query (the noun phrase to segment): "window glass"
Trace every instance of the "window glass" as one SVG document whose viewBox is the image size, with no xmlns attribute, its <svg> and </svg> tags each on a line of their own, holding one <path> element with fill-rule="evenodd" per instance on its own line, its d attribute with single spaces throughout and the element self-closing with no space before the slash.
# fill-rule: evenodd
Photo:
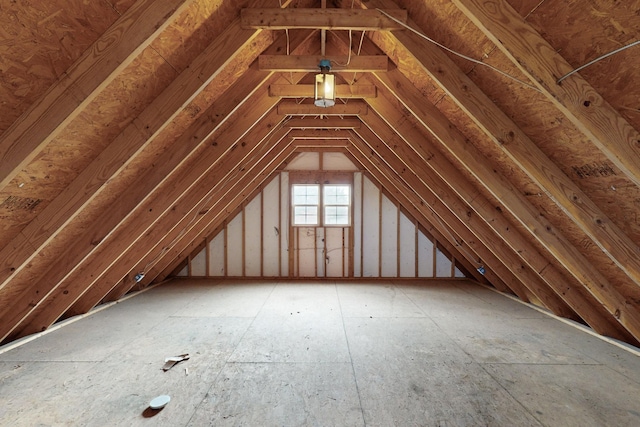
<svg viewBox="0 0 640 427">
<path fill-rule="evenodd" d="M 324 225 L 350 225 L 350 220 L 349 210 L 351 201 L 350 194 L 350 185 L 324 185 L 323 190 L 324 220 Z"/>
<path fill-rule="evenodd" d="M 327 184 L 322 187 L 322 206 L 320 206 L 320 185 L 308 184 L 296 184 L 292 186 L 292 213 L 293 225 L 319 225 L 342 226 L 350 224 L 351 187 L 348 185 L 331 185 Z"/>
<path fill-rule="evenodd" d="M 294 206 L 294 225 L 318 225 L 318 210 L 317 206 Z"/>
<path fill-rule="evenodd" d="M 319 223 L 318 213 L 319 207 L 319 185 L 292 185 L 292 192 L 293 216 L 293 225 L 318 225 Z"/>
</svg>

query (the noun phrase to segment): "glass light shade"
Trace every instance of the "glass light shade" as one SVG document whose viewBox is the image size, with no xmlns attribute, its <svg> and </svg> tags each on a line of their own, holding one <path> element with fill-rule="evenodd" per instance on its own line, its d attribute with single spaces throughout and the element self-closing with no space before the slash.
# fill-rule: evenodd
<svg viewBox="0 0 640 427">
<path fill-rule="evenodd" d="M 335 76 L 332 74 L 323 73 L 315 75 L 315 105 L 319 107 L 330 107 L 335 105 Z"/>
</svg>

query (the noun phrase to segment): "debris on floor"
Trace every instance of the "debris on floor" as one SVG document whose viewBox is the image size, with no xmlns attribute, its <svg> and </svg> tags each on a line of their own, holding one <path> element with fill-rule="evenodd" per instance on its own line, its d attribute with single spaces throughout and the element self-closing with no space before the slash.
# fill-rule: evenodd
<svg viewBox="0 0 640 427">
<path fill-rule="evenodd" d="M 173 366 L 182 361 L 187 360 L 190 358 L 189 354 L 181 354 L 183 355 L 174 356 L 165 358 L 165 363 L 162 369 L 165 371 L 167 371 L 173 367 Z"/>
</svg>

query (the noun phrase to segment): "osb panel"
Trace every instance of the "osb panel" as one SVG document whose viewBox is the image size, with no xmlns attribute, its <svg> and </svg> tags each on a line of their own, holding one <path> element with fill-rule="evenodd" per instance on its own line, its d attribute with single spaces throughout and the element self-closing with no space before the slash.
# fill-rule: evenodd
<svg viewBox="0 0 640 427">
<path fill-rule="evenodd" d="M 0 2 L 0 74 L 0 132 L 4 131 L 60 77 L 81 55 L 119 16 L 105 1 L 70 0 L 32 1 L 26 0 L 15 0 Z"/>
<path fill-rule="evenodd" d="M 629 220 L 633 206 L 628 202 L 640 198 L 640 190 L 630 181 L 567 119 L 541 94 L 514 81 L 506 78 L 485 67 L 477 67 L 468 75 L 531 139 L 582 191 L 598 205 L 609 218 L 632 238 L 640 236 L 640 223 Z M 489 57 L 488 62 L 500 69 L 520 78 L 519 74 L 497 50 Z M 608 191 L 618 187 L 620 191 Z"/>
<path fill-rule="evenodd" d="M 367 34 L 367 37 L 381 49 L 407 78 L 420 92 L 429 102 L 436 104 L 445 95 L 444 91 L 431 81 L 425 74 L 421 67 L 414 61 L 407 58 L 407 51 L 403 48 L 396 48 L 391 35 L 387 32 L 374 32 Z"/>
<path fill-rule="evenodd" d="M 0 192 L 0 201 L 11 195 L 41 200 L 37 208 L 27 211 L 15 210 L 7 212 L 0 207 L 0 214 L 4 220 L 13 225 L 11 233 L 4 233 L 0 242 L 4 242 L 22 228 L 16 224 L 26 225 L 26 220 L 30 220 L 65 188 L 122 130 L 134 118 L 164 89 L 175 76 L 175 71 L 152 49 L 148 48 L 128 67 L 53 141 L 24 169 L 17 175 L 7 188 Z"/>
<path fill-rule="evenodd" d="M 540 210 L 556 229 L 561 234 L 573 245 L 579 250 L 582 254 L 621 294 L 634 299 L 640 304 L 640 289 L 637 285 L 633 284 L 596 244 L 590 239 L 572 222 L 567 220 L 562 211 L 556 205 L 548 203 L 548 199 L 543 196 L 529 196 L 529 201 Z"/>
<path fill-rule="evenodd" d="M 399 7 L 408 11 L 409 18 L 415 22 L 424 34 L 452 50 L 472 57 L 479 60 L 485 55 L 491 52 L 495 47 L 471 21 L 449 0 L 395 0 Z M 463 71 L 467 72 L 473 67 L 473 63 L 446 52 L 451 58 Z"/>
<path fill-rule="evenodd" d="M 134 4 L 137 0 L 106 0 L 110 4 L 113 9 L 121 15 Z"/>
<path fill-rule="evenodd" d="M 640 0 L 613 1 L 609 0 L 571 0 L 562 2 L 554 1 L 546 1 L 526 19 L 570 64 L 576 68 L 596 58 L 639 39 L 640 35 Z M 610 57 L 582 70 L 580 74 L 615 108 L 637 129 L 640 129 L 640 85 L 638 85 L 637 72 L 640 67 L 640 47 L 636 46 Z"/>
<path fill-rule="evenodd" d="M 525 18 L 543 3 L 546 1 L 544 0 L 506 0 L 518 13 Z"/>
<path fill-rule="evenodd" d="M 209 0 L 200 0 L 192 3 L 187 12 L 180 17 L 173 23 L 151 44 L 179 73 L 213 40 L 235 19 L 239 17 L 239 10 L 247 4 L 248 0 L 235 1 Z"/>
<path fill-rule="evenodd" d="M 174 148 L 175 141 L 206 109 L 212 101 L 224 94 L 225 90 L 245 71 L 258 54 L 272 42 L 272 35 L 269 31 L 255 38 L 254 48 L 240 54 L 226 67 L 194 101 L 167 126 L 159 136 L 155 139 L 131 161 L 123 171 L 109 182 L 109 191 L 104 191 L 98 194 L 90 206 L 85 209 L 74 222 L 93 223 L 107 210 L 120 205 L 118 202 L 121 192 L 127 191 L 126 189 L 136 185 L 136 181 L 140 179 L 167 152 Z"/>
</svg>

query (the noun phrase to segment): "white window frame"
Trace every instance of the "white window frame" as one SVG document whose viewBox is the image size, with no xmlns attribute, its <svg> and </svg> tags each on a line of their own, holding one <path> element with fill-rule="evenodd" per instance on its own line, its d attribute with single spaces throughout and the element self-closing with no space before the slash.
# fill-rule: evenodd
<svg viewBox="0 0 640 427">
<path fill-rule="evenodd" d="M 350 184 L 312 184 L 299 183 L 295 184 L 291 184 L 291 225 L 295 227 L 350 227 L 352 220 L 351 216 L 352 212 L 352 196 L 353 186 Z M 317 204 L 309 203 L 296 203 L 296 187 L 314 187 L 318 189 Z M 348 188 L 347 203 L 327 203 L 326 191 L 327 187 L 344 187 Z M 315 207 L 316 211 L 316 217 L 317 221 L 314 223 L 296 223 L 296 208 L 301 207 L 306 208 Z M 326 208 L 341 207 L 347 210 L 346 214 L 347 222 L 338 224 L 328 224 L 326 218 L 328 217 Z"/>
</svg>

